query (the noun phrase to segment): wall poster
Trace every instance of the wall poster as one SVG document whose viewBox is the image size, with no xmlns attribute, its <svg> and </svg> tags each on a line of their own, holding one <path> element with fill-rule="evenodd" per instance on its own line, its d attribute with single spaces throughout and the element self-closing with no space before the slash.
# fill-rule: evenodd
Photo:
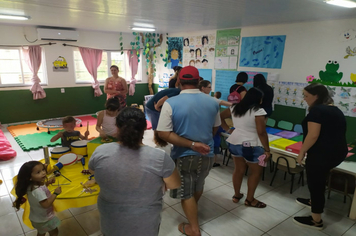
<svg viewBox="0 0 356 236">
<path fill-rule="evenodd" d="M 240 37 L 241 29 L 231 29 L 227 30 L 219 30 L 218 29 L 216 38 L 215 57 L 215 69 L 224 70 L 236 70 L 237 68 L 237 60 L 239 55 L 239 51 Z"/>
<path fill-rule="evenodd" d="M 199 69 L 214 69 L 215 41 L 216 37 L 215 34 L 206 34 L 208 35 L 193 36 L 185 37 L 183 41 L 183 66 L 187 66 L 189 65 L 194 66 Z"/>
<path fill-rule="evenodd" d="M 246 37 L 242 38 L 241 48 L 240 65 L 242 67 L 248 67 L 269 68 L 280 69 L 282 65 L 283 56 L 286 37 L 285 35 L 277 35 L 275 36 L 268 36 L 250 37 Z"/>
</svg>

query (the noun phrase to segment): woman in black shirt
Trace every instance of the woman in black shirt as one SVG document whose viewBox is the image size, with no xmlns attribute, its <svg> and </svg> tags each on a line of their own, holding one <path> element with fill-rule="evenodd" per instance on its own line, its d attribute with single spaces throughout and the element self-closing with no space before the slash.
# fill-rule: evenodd
<svg viewBox="0 0 356 236">
<path fill-rule="evenodd" d="M 272 105 L 274 94 L 272 87 L 267 84 L 266 81 L 265 77 L 261 74 L 256 74 L 254 77 L 253 82 L 253 86 L 259 88 L 264 94 L 262 101 L 262 103 L 260 107 L 264 109 L 265 110 L 267 114 L 266 117 L 267 117 L 271 116 L 272 112 Z"/>
<path fill-rule="evenodd" d="M 304 88 L 304 99 L 307 103 L 309 107 L 309 113 L 302 122 L 303 130 L 303 144 L 297 160 L 300 165 L 307 153 L 305 164 L 308 186 L 310 194 L 310 199 L 297 198 L 297 203 L 306 206 L 311 207 L 312 215 L 305 217 L 294 217 L 294 222 L 300 225 L 320 230 L 324 227 L 321 217 L 325 203 L 325 199 L 324 194 L 327 177 L 331 169 L 340 164 L 345 158 L 348 152 L 346 138 L 346 120 L 343 113 L 337 107 L 332 104 L 333 102 L 326 87 L 321 84 L 311 84 Z"/>
<path fill-rule="evenodd" d="M 246 72 L 240 72 L 237 76 L 235 82 L 237 83 L 233 85 L 232 85 L 229 90 L 230 94 L 234 91 L 236 90 L 240 95 L 242 100 L 244 97 L 247 91 L 247 90 L 243 85 L 247 82 L 248 78 L 248 76 Z"/>
</svg>

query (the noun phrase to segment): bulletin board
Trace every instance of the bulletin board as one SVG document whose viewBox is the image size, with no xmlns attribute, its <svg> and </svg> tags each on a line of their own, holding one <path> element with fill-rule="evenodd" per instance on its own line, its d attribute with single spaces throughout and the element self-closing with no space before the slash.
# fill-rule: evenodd
<svg viewBox="0 0 356 236">
<path fill-rule="evenodd" d="M 227 98 L 229 94 L 230 87 L 235 84 L 236 77 L 239 72 L 240 71 L 238 71 L 217 70 L 216 69 L 215 83 L 215 87 L 214 91 L 216 92 L 218 91 L 222 93 L 221 99 L 227 101 Z M 245 71 L 248 75 L 248 81 L 243 85 L 248 89 L 252 87 L 253 87 L 253 78 L 256 74 L 260 74 L 264 75 L 267 80 L 268 74 L 267 72 L 261 72 Z"/>
</svg>

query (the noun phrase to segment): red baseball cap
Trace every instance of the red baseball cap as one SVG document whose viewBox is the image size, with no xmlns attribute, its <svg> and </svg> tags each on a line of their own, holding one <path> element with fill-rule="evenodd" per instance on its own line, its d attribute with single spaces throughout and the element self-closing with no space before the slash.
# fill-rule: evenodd
<svg viewBox="0 0 356 236">
<path fill-rule="evenodd" d="M 187 80 L 200 79 L 199 72 L 197 68 L 192 66 L 187 66 L 183 68 L 182 68 L 179 74 L 179 78 L 182 80 Z"/>
</svg>

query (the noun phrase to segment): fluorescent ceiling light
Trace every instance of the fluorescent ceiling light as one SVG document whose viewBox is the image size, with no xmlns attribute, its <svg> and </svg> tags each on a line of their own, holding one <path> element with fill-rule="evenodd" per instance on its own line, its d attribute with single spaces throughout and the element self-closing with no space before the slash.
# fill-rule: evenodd
<svg viewBox="0 0 356 236">
<path fill-rule="evenodd" d="M 151 31 L 149 32 L 154 31 L 156 30 L 154 28 L 150 28 L 136 27 L 132 27 L 131 29 L 135 31 Z"/>
<path fill-rule="evenodd" d="M 31 18 L 29 16 L 25 16 L 11 15 L 0 14 L 0 19 L 4 19 L 15 20 L 27 20 Z"/>
<path fill-rule="evenodd" d="M 339 6 L 342 7 L 351 8 L 355 8 L 356 6 L 356 2 L 349 0 L 326 0 L 324 1 L 328 4 Z"/>
</svg>

